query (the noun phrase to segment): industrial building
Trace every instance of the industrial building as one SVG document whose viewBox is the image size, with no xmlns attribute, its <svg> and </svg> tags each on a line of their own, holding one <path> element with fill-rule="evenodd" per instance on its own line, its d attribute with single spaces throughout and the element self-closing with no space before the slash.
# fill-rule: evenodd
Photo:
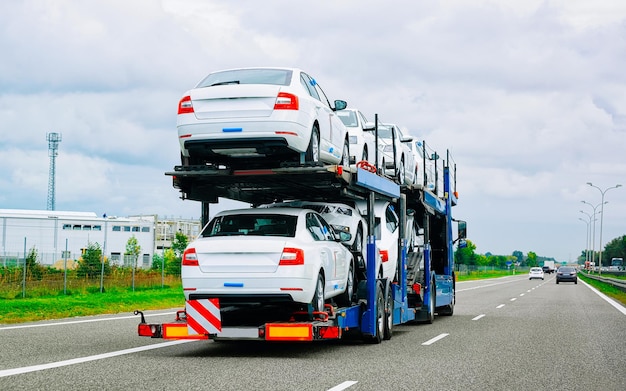
<svg viewBox="0 0 626 391">
<path fill-rule="evenodd" d="M 150 268 L 154 253 L 161 254 L 165 249 L 170 248 L 176 232 L 183 232 L 191 241 L 197 236 L 201 228 L 199 220 L 179 219 L 161 219 L 156 215 L 144 215 L 123 217 L 105 216 L 100 217 L 92 212 L 0 209 L 0 266 L 13 265 L 21 261 L 32 248 L 36 248 L 39 264 L 50 265 L 63 260 L 77 260 L 81 255 L 83 250 L 91 244 L 98 244 L 111 265 L 132 265 L 132 260 L 124 256 L 128 240 L 134 236 L 142 249 L 138 261 L 138 267 Z"/>
</svg>

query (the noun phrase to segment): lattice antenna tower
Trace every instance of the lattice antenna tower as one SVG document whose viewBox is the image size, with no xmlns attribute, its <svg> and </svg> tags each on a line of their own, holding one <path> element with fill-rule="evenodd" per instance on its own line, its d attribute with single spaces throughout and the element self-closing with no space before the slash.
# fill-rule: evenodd
<svg viewBox="0 0 626 391">
<path fill-rule="evenodd" d="M 55 210 L 55 185 L 56 179 L 55 180 L 56 165 L 55 167 L 56 158 L 58 155 L 58 146 L 62 139 L 61 133 L 48 133 L 47 136 L 49 155 L 50 160 L 49 171 L 48 193 L 47 202 L 47 210 Z"/>
</svg>

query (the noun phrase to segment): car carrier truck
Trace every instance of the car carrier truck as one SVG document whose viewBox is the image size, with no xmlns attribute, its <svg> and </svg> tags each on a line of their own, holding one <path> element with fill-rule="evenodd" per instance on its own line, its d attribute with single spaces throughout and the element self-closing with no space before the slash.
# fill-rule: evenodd
<svg viewBox="0 0 626 391">
<path fill-rule="evenodd" d="M 452 207 L 457 204 L 456 179 L 456 164 L 451 164 L 449 151 L 442 163 L 442 189 L 428 190 L 424 184 L 401 186 L 389 179 L 378 174 L 379 170 L 365 162 L 349 167 L 338 165 L 316 165 L 247 170 L 234 170 L 221 166 L 178 166 L 171 172 L 165 173 L 173 178 L 174 187 L 180 190 L 182 198 L 201 202 L 203 225 L 209 221 L 209 206 L 221 197 L 250 203 L 252 206 L 294 199 L 313 201 L 336 202 L 365 201 L 367 205 L 368 237 L 364 277 L 359 282 L 351 305 L 341 307 L 331 302 L 325 303 L 325 310 L 294 313 L 287 319 L 269 319 L 262 317 L 227 322 L 221 313 L 219 298 L 189 299 L 184 308 L 178 311 L 175 319 L 168 323 L 147 323 L 142 312 L 138 310 L 134 313 L 141 316 L 138 332 L 140 336 L 168 339 L 190 339 L 290 341 L 310 341 L 336 339 L 355 334 L 368 342 L 377 343 L 392 337 L 394 326 L 407 323 L 432 323 L 436 314 L 447 316 L 453 315 L 456 296 L 453 249 L 456 242 L 461 247 L 465 245 L 466 223 L 452 218 Z M 398 271 L 393 281 L 376 277 L 376 239 L 373 234 L 375 222 L 374 202 L 381 199 L 390 200 L 396 203 L 399 211 L 400 222 Z M 409 213 L 423 231 L 423 245 L 408 249 L 405 238 L 406 220 Z M 458 229 L 457 238 L 452 237 L 455 223 Z"/>
</svg>

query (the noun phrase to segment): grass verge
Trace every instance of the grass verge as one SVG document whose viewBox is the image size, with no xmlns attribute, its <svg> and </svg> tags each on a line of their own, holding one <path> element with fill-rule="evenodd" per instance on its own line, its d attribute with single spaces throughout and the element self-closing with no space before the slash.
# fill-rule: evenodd
<svg viewBox="0 0 626 391">
<path fill-rule="evenodd" d="M 131 312 L 137 309 L 143 310 L 173 308 L 184 308 L 184 300 L 182 287 L 180 286 L 136 289 L 134 293 L 131 289 L 110 289 L 102 293 L 84 293 L 69 295 L 50 296 L 20 299 L 0 300 L 0 324 L 8 324 L 53 319 L 104 314 L 111 314 L 123 312 Z"/>
<path fill-rule="evenodd" d="M 582 273 L 579 273 L 578 276 L 580 278 L 590 285 L 597 289 L 604 294 L 616 300 L 626 306 L 626 292 L 622 291 L 619 289 L 607 283 L 589 278 Z"/>
</svg>

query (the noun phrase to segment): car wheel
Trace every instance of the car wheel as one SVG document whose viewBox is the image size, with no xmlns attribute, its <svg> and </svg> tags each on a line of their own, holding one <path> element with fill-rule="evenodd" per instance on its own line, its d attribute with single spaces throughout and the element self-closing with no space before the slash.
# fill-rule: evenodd
<svg viewBox="0 0 626 391">
<path fill-rule="evenodd" d="M 393 333 L 393 309 L 394 303 L 393 298 L 392 287 L 388 281 L 385 285 L 385 302 L 384 306 L 385 318 L 383 340 L 391 340 Z"/>
<path fill-rule="evenodd" d="M 400 161 L 400 164 L 398 168 L 397 177 L 398 182 L 400 185 L 404 185 L 405 183 L 405 174 L 404 157 L 402 157 Z"/>
<path fill-rule="evenodd" d="M 365 144 L 362 155 L 362 160 L 364 161 L 368 161 L 368 152 L 367 147 Z"/>
<path fill-rule="evenodd" d="M 321 272 L 319 272 L 314 295 L 311 304 L 313 312 L 314 311 L 320 312 L 324 310 L 324 279 Z"/>
<path fill-rule="evenodd" d="M 381 280 L 376 285 L 376 321 L 375 326 L 376 326 L 374 331 L 376 335 L 365 335 L 364 338 L 365 342 L 376 344 L 381 343 L 384 333 L 385 323 L 385 319 L 384 308 L 385 302 L 383 288 Z"/>
<path fill-rule="evenodd" d="M 575 280 L 575 284 L 577 284 L 577 280 Z"/>
<path fill-rule="evenodd" d="M 320 147 L 319 130 L 317 126 L 318 125 L 314 125 L 313 129 L 312 129 L 310 142 L 306 154 L 306 162 L 311 163 L 315 163 L 319 162 L 320 158 Z"/>
<path fill-rule="evenodd" d="M 557 284 L 559 284 L 559 280 L 557 278 L 556 283 Z"/>
<path fill-rule="evenodd" d="M 346 166 L 344 167 L 349 167 L 350 163 L 349 144 L 349 143 L 348 139 L 345 139 L 343 148 L 342 153 L 341 165 Z"/>
<path fill-rule="evenodd" d="M 354 292 L 355 283 L 353 262 L 351 262 L 350 265 L 347 278 L 345 291 L 338 296 L 337 297 L 337 304 L 342 307 L 346 307 L 351 305 Z"/>
</svg>

